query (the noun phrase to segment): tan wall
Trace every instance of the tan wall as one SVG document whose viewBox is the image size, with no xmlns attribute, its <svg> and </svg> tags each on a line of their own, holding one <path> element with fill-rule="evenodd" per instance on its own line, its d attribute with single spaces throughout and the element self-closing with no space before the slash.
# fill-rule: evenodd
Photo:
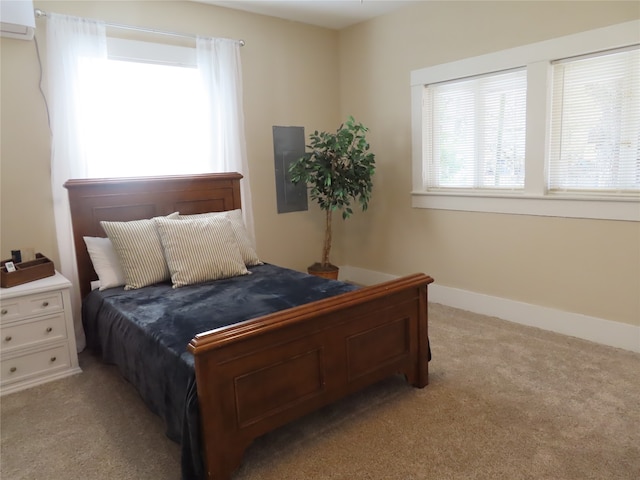
<svg viewBox="0 0 640 480">
<path fill-rule="evenodd" d="M 350 113 L 371 128 L 370 141 L 377 156 L 378 170 L 371 209 L 343 223 L 338 219 L 333 261 L 397 275 L 421 270 L 434 276 L 438 284 L 627 323 L 640 325 L 640 224 L 634 223 L 426 210 L 410 208 L 411 173 L 409 72 L 415 69 L 637 18 L 640 8 L 638 2 L 417 2 L 405 9 L 339 32 L 190 2 L 35 2 L 35 6 L 45 10 L 167 30 L 246 39 L 242 53 L 245 100 L 245 120 L 259 254 L 266 260 L 301 270 L 319 257 L 323 216 L 313 204 L 307 212 L 277 215 L 273 171 L 272 125 L 302 125 L 308 131 L 332 129 Z M 0 232 L 1 258 L 8 258 L 10 249 L 31 246 L 57 260 L 49 175 L 49 135 L 44 104 L 38 88 L 39 70 L 34 43 L 3 38 L 0 42 L 1 65 Z M 37 36 L 42 49 L 46 50 L 44 21 L 39 19 Z"/>
<path fill-rule="evenodd" d="M 303 125 L 306 131 L 334 128 L 339 121 L 337 32 L 276 19 L 192 2 L 169 1 L 149 2 L 38 2 L 34 5 L 46 11 L 102 19 L 109 22 L 142 26 L 170 31 L 243 39 L 247 42 L 242 51 L 246 134 L 259 256 L 267 261 L 302 270 L 320 257 L 322 236 L 322 214 L 315 205 L 310 205 L 310 211 L 277 215 L 273 158 L 272 125 Z M 38 88 L 39 70 L 34 42 L 2 38 L 1 42 L 1 230 L 0 244 L 2 258 L 9 258 L 11 249 L 31 246 L 58 261 L 50 183 L 50 139 L 43 100 Z M 46 21 L 38 19 L 36 34 L 42 53 L 46 55 Z M 140 37 L 172 41 L 167 37 Z"/>
<path fill-rule="evenodd" d="M 344 255 L 350 265 L 393 274 L 423 271 L 433 276 L 437 284 L 640 326 L 640 223 L 411 209 L 411 163 L 410 72 L 416 69 L 639 18 L 640 4 L 636 2 L 417 2 L 404 10 L 340 31 L 341 107 L 343 115 L 351 114 L 371 128 L 370 140 L 379 165 L 369 212 L 357 215 L 347 224 L 342 246 Z"/>
</svg>

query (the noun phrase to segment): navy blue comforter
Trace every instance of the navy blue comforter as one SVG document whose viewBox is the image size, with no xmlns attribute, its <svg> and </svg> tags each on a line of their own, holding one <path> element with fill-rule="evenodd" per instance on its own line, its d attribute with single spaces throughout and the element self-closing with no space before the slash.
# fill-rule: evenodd
<svg viewBox="0 0 640 480">
<path fill-rule="evenodd" d="M 151 410 L 165 420 L 168 437 L 182 445 L 182 480 L 199 479 L 205 477 L 200 445 L 199 418 L 193 356 L 185 348 L 196 334 L 350 291 L 358 287 L 341 282 L 332 281 L 276 266 L 266 264 L 249 268 L 252 274 L 174 289 L 169 282 L 126 292 L 122 287 L 89 293 L 83 303 L 83 322 L 89 348 L 101 352 L 104 361 L 117 365 L 125 378 L 134 385 Z"/>
</svg>

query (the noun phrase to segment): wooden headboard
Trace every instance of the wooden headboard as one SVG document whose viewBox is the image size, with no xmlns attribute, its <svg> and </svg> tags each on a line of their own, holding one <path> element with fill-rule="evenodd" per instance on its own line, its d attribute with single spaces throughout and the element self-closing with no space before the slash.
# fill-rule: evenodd
<svg viewBox="0 0 640 480">
<path fill-rule="evenodd" d="M 63 185 L 68 191 L 81 296 L 83 299 L 90 291 L 91 281 L 96 280 L 97 276 L 94 270 L 83 239 L 84 236 L 107 237 L 100 224 L 101 221 L 130 221 L 166 215 L 175 212 L 190 214 L 241 209 L 240 190 L 240 180 L 243 176 L 238 173 L 220 173 L 177 176 L 95 179 L 70 179 Z"/>
</svg>

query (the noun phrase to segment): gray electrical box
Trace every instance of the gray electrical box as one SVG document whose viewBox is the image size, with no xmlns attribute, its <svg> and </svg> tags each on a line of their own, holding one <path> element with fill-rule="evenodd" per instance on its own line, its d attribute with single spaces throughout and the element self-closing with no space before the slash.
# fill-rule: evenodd
<svg viewBox="0 0 640 480">
<path fill-rule="evenodd" d="M 307 191 L 307 186 L 302 183 L 295 185 L 290 181 L 289 168 L 291 164 L 301 157 L 305 152 L 305 140 L 304 127 L 282 126 L 273 126 L 274 161 L 277 201 L 277 209 L 278 213 L 284 213 L 308 210 Z"/>
</svg>

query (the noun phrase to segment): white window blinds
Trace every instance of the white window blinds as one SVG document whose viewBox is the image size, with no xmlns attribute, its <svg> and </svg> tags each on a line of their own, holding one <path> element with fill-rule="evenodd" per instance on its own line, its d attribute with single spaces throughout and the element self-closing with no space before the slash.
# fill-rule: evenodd
<svg viewBox="0 0 640 480">
<path fill-rule="evenodd" d="M 640 193 L 640 51 L 637 45 L 631 48 L 554 62 L 553 73 L 552 114 L 548 189 L 553 192 L 580 192 L 604 194 Z"/>
<path fill-rule="evenodd" d="M 423 150 L 425 158 L 427 188 L 502 189 L 522 189 L 524 185 L 524 165 L 526 122 L 526 69 L 520 69 L 426 86 L 424 91 L 423 112 Z"/>
</svg>

